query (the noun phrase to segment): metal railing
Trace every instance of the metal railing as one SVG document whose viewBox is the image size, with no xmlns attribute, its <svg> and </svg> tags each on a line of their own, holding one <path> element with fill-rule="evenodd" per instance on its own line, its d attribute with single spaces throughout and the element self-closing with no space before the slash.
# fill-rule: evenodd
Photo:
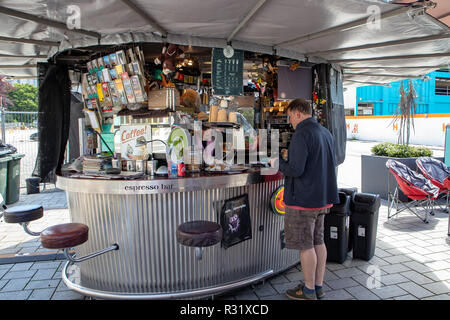
<svg viewBox="0 0 450 320">
<path fill-rule="evenodd" d="M 25 155 L 20 162 L 20 187 L 26 187 L 25 179 L 30 178 L 34 168 L 38 150 L 38 112 L 12 111 L 7 111 L 0 109 L 1 140 L 6 144 L 13 145 L 17 150 L 17 152 Z"/>
</svg>

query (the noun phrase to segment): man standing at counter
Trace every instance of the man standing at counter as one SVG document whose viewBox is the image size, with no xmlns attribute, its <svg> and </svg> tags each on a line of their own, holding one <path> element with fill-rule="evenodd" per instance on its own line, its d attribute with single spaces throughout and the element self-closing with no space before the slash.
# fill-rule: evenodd
<svg viewBox="0 0 450 320">
<path fill-rule="evenodd" d="M 335 167 L 334 144 L 332 134 L 312 117 L 312 109 L 310 103 L 303 99 L 296 99 L 291 102 L 287 109 L 289 120 L 295 131 L 292 137 L 288 150 L 284 149 L 279 159 L 270 159 L 270 165 L 275 168 L 276 161 L 279 160 L 279 169 L 285 177 L 285 183 L 284 200 L 286 208 L 286 213 L 284 219 L 286 248 L 300 250 L 300 260 L 305 282 L 300 282 L 297 287 L 286 291 L 286 295 L 292 299 L 303 300 L 313 300 L 324 297 L 322 286 L 325 270 L 327 255 L 327 250 L 324 243 L 324 215 L 329 212 L 333 204 L 339 203 Z"/>
</svg>

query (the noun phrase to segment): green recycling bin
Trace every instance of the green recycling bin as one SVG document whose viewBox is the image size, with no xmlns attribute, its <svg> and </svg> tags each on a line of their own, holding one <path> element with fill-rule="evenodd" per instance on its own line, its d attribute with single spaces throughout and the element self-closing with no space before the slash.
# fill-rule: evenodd
<svg viewBox="0 0 450 320">
<path fill-rule="evenodd" d="M 7 187 L 8 171 L 8 164 L 9 162 L 12 158 L 9 156 L 3 156 L 5 157 L 0 157 L 0 193 L 2 196 L 5 202 L 6 202 Z"/>
<path fill-rule="evenodd" d="M 10 155 L 11 159 L 8 163 L 7 182 L 7 190 L 6 194 L 5 203 L 7 205 L 17 202 L 19 200 L 20 190 L 20 160 L 26 155 L 22 154 L 15 153 Z"/>
</svg>

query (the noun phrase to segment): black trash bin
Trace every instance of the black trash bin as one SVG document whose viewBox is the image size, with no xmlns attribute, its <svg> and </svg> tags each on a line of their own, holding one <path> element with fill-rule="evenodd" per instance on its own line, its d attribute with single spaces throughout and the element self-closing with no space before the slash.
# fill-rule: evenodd
<svg viewBox="0 0 450 320">
<path fill-rule="evenodd" d="M 353 198 L 354 206 L 352 214 L 353 248 L 353 258 L 359 258 L 367 261 L 371 259 L 375 253 L 377 228 L 378 222 L 379 210 L 381 203 L 381 199 L 378 194 L 360 193 L 356 193 Z"/>
<path fill-rule="evenodd" d="M 31 178 L 27 178 L 26 180 L 26 184 L 27 194 L 32 194 L 39 193 L 40 191 L 39 186 L 41 180 L 42 179 L 37 177 L 33 177 Z"/>
<path fill-rule="evenodd" d="M 334 204 L 330 211 L 331 212 L 324 217 L 324 239 L 327 250 L 327 261 L 342 263 L 347 259 L 349 236 L 349 226 L 350 204 L 350 196 L 343 192 L 339 192 L 339 204 Z"/>
<path fill-rule="evenodd" d="M 359 190 L 355 187 L 351 187 L 353 188 L 339 188 L 338 191 L 343 192 L 350 196 L 350 207 L 349 226 L 350 224 L 349 233 L 349 239 L 348 252 L 352 251 L 353 244 L 353 240 L 352 213 L 354 209 L 354 196 L 358 191 Z"/>
</svg>

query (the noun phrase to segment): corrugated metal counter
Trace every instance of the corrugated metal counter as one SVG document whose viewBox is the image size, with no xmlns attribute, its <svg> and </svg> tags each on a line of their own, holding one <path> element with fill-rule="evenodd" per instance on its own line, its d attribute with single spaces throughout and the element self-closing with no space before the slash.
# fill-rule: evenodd
<svg viewBox="0 0 450 320">
<path fill-rule="evenodd" d="M 284 228 L 284 218 L 273 213 L 270 208 L 270 198 L 274 190 L 284 182 L 281 175 L 263 176 L 255 169 L 245 173 L 233 174 L 204 174 L 188 175 L 182 178 L 149 178 L 145 180 L 92 180 L 57 177 L 57 187 L 66 190 L 70 214 L 72 222 L 80 222 L 89 226 L 89 241 L 75 248 L 76 256 L 83 256 L 116 243 L 120 249 L 76 264 L 73 280 L 67 273 L 71 266 L 67 263 L 62 278 L 69 287 L 84 294 L 106 298 L 141 299 L 186 298 L 213 295 L 260 280 L 292 267 L 299 262 L 299 253 L 295 250 L 282 249 L 281 232 Z M 195 220 L 219 221 L 220 212 L 225 200 L 248 193 L 252 231 L 252 238 L 225 249 L 220 244 L 203 249 L 203 259 L 197 260 L 194 248 L 180 245 L 176 240 L 176 227 L 182 223 Z"/>
</svg>

